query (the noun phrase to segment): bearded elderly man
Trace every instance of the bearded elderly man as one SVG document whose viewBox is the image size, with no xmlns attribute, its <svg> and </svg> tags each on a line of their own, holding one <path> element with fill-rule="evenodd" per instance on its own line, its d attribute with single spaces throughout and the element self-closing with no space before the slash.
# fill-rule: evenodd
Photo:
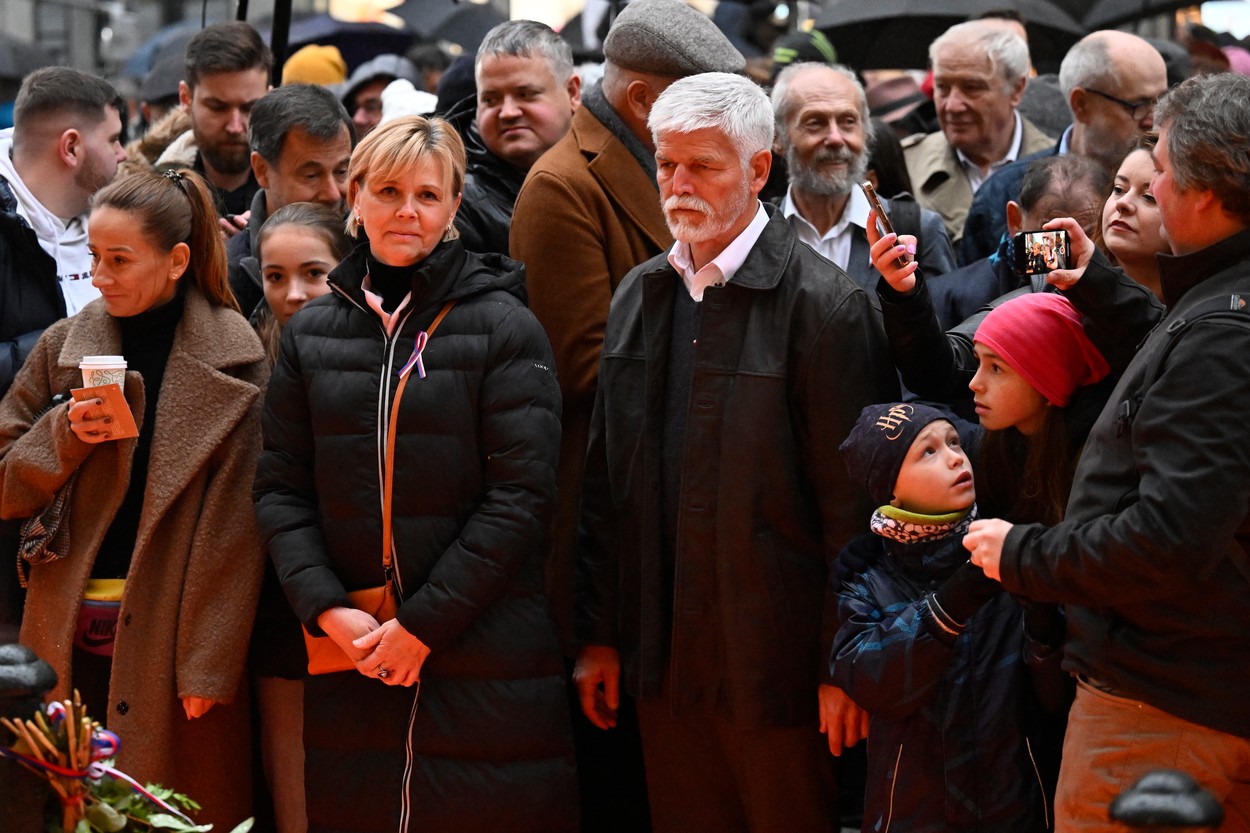
<svg viewBox="0 0 1250 833">
<path fill-rule="evenodd" d="M 583 710 L 602 729 L 613 725 L 621 682 L 636 699 L 655 831 L 831 831 L 838 818 L 830 757 L 818 729 L 855 741 L 862 727 L 840 691 L 829 684 L 828 651 L 833 623 L 829 565 L 870 509 L 851 484 L 836 450 L 863 406 L 898 394 L 881 327 L 865 292 L 837 268 L 800 243 L 784 218 L 757 200 L 770 170 L 774 120 L 768 99 L 758 86 L 741 76 L 710 72 L 676 81 L 657 98 L 649 115 L 664 217 L 677 244 L 629 272 L 615 294 L 608 317 L 583 490 L 574 637 L 581 645 L 574 676 Z"/>
<path fill-rule="evenodd" d="M 866 229 L 870 206 L 858 184 L 865 179 L 870 147 L 874 138 L 864 89 L 852 71 L 840 65 L 808 62 L 787 66 L 778 76 L 771 93 L 777 128 L 776 149 L 786 159 L 790 185 L 780 209 L 800 240 L 844 270 L 876 302 L 875 286 L 880 276 L 870 260 Z M 917 236 L 915 257 L 926 277 L 934 277 L 954 269 L 954 255 L 939 214 L 900 201 L 895 226 L 899 233 Z M 883 208 L 890 214 L 892 205 L 883 199 Z M 915 221 L 901 222 L 905 214 Z"/>
<path fill-rule="evenodd" d="M 1027 44 L 1015 32 L 985 21 L 972 21 L 951 27 L 930 45 L 929 54 L 934 73 L 934 97 L 941 131 L 904 144 L 905 161 L 920 204 L 942 215 L 952 245 L 958 248 L 973 195 L 993 172 L 1023 156 L 1041 151 L 1053 145 L 1053 140 L 1016 112 L 1027 81 L 1030 63 Z"/>
</svg>

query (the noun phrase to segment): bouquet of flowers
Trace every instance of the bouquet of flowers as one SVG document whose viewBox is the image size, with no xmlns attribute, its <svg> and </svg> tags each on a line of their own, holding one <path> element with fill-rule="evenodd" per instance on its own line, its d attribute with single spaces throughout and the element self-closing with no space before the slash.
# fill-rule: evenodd
<svg viewBox="0 0 1250 833">
<path fill-rule="evenodd" d="M 33 719 L 20 721 L 0 717 L 0 723 L 16 738 L 12 747 L 0 747 L 0 755 L 14 760 L 49 782 L 61 805 L 61 824 L 49 826 L 49 833 L 146 833 L 150 831 L 176 831 L 180 833 L 207 833 L 213 825 L 197 825 L 183 812 L 201 809 L 191 798 L 155 784 L 141 785 L 111 765 L 120 747 L 120 740 L 88 716 L 76 690 L 72 699 L 49 704 L 45 712 L 36 712 Z M 253 827 L 251 818 L 236 827 L 232 833 L 246 833 Z"/>
</svg>

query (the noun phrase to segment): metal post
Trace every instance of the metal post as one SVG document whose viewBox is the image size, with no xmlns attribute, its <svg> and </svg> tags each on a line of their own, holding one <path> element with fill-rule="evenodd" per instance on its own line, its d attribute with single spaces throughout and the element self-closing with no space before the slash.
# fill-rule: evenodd
<svg viewBox="0 0 1250 833">
<path fill-rule="evenodd" d="M 272 24 L 270 47 L 274 58 L 271 83 L 275 87 L 280 87 L 283 67 L 287 57 L 292 0 L 275 0 Z"/>
</svg>

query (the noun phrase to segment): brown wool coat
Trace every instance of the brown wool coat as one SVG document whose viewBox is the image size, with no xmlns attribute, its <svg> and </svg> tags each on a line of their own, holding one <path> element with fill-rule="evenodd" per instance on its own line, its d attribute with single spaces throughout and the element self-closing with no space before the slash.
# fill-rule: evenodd
<svg viewBox="0 0 1250 833">
<path fill-rule="evenodd" d="M 582 472 L 610 301 L 619 283 L 631 269 L 672 246 L 673 240 L 663 217 L 657 187 L 623 143 L 584 106 L 575 111 L 570 131 L 532 166 L 516 202 L 510 233 L 510 255 L 526 264 L 529 306 L 545 329 L 552 344 L 563 401 L 561 456 L 558 475 L 559 500 L 553 521 L 546 571 L 547 592 L 562 643 L 571 637 L 572 551 L 575 538 Z"/>
<path fill-rule="evenodd" d="M 160 396 L 141 521 L 120 614 L 108 704 L 87 704 L 123 740 L 117 767 L 140 781 L 157 781 L 189 795 L 205 808 L 196 821 L 213 823 L 225 833 L 251 813 L 248 700 L 243 673 L 264 560 L 252 512 L 251 487 L 260 444 L 259 418 L 268 369 L 255 333 L 238 313 L 213 306 L 191 287 L 169 357 Z M 60 682 L 52 694 L 59 700 L 69 695 L 72 641 L 77 612 L 96 552 L 124 496 L 136 439 L 86 445 L 71 433 L 64 404 L 35 419 L 54 395 L 82 385 L 78 363 L 84 354 L 120 354 L 120 332 L 99 300 L 76 315 L 47 329 L 0 406 L 0 517 L 21 518 L 40 512 L 75 469 L 79 471 L 70 506 L 70 554 L 62 560 L 32 568 L 20 639 L 57 670 Z M 179 697 L 189 695 L 220 701 L 207 715 L 189 722 Z M 134 371 L 127 373 L 126 391 L 137 422 L 143 415 L 143 381 Z"/>
</svg>

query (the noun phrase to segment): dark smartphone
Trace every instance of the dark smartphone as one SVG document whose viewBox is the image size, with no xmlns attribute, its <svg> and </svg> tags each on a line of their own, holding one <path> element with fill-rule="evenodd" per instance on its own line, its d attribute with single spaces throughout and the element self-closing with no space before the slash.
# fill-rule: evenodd
<svg viewBox="0 0 1250 833">
<path fill-rule="evenodd" d="M 1048 273 L 1054 270 L 1068 268 L 1071 256 L 1071 247 L 1069 235 L 1065 230 L 1034 230 L 1019 233 L 1013 237 L 1014 269 L 1017 275 L 1028 276 Z"/>
<path fill-rule="evenodd" d="M 863 181 L 860 186 L 877 219 L 878 227 L 883 236 L 895 232 L 884 209 L 872 183 L 868 181 Z M 901 268 L 907 266 L 910 261 L 906 255 L 899 255 L 896 259 L 896 265 Z"/>
</svg>

